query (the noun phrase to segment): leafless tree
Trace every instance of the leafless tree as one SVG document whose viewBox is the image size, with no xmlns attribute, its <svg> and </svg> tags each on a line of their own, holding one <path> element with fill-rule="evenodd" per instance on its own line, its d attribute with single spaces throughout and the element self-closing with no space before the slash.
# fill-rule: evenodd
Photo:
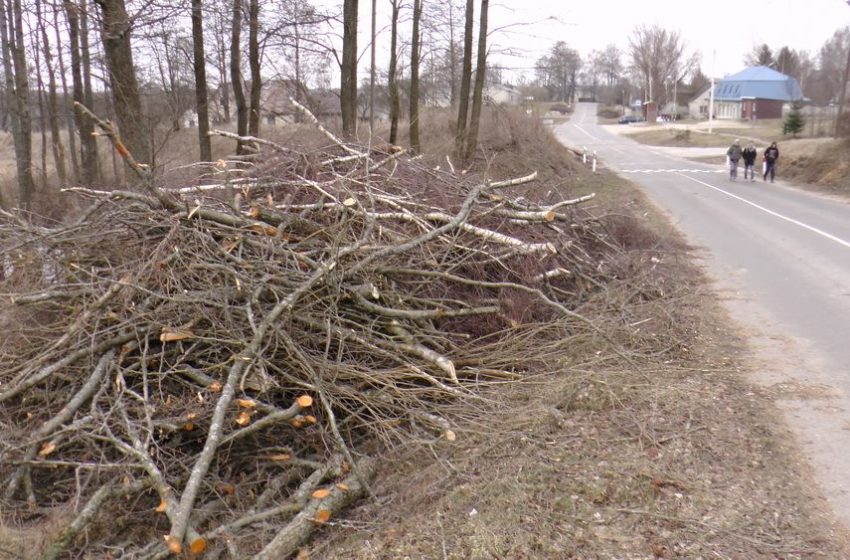
<svg viewBox="0 0 850 560">
<path fill-rule="evenodd" d="M 84 104 L 90 107 L 89 93 L 91 84 L 88 71 L 84 82 L 85 59 L 83 53 L 88 53 L 88 48 L 82 49 L 88 34 L 82 32 L 82 28 L 80 14 L 86 12 L 84 6 L 72 0 L 64 0 L 63 4 L 68 22 L 73 90 L 73 98 L 76 103 Z M 100 176 L 96 140 L 94 134 L 93 123 L 78 112 L 74 112 L 75 119 L 79 133 L 82 176 L 83 183 L 89 185 L 98 183 Z"/>
<path fill-rule="evenodd" d="M 687 56 L 685 43 L 678 32 L 667 30 L 656 25 L 651 27 L 643 25 L 636 28 L 629 39 L 632 70 L 640 77 L 646 92 L 645 100 L 656 101 L 659 107 L 670 101 L 671 93 L 664 89 L 666 85 L 688 73 L 698 59 L 695 55 Z"/>
<path fill-rule="evenodd" d="M 358 16 L 358 0 L 344 0 L 343 11 L 343 38 L 341 70 L 340 102 L 342 121 L 342 133 L 347 138 L 352 138 L 356 135 L 357 115 L 357 38 Z"/>
<path fill-rule="evenodd" d="M 422 0 L 414 0 L 413 5 L 413 17 L 411 43 L 410 80 L 409 133 L 410 145 L 412 150 L 417 153 L 421 150 L 419 131 L 419 90 L 420 78 L 419 76 L 421 35 L 420 28 L 420 23 L 422 15 Z"/>
<path fill-rule="evenodd" d="M 248 9 L 248 16 L 249 38 L 248 44 L 249 52 L 249 65 L 251 78 L 249 119 L 248 126 L 248 133 L 253 136 L 259 136 L 261 107 L 261 93 L 262 85 L 259 37 L 259 19 L 260 9 L 259 0 L 249 0 Z"/>
<path fill-rule="evenodd" d="M 107 63 L 115 113 L 124 143 L 137 161 L 152 164 L 152 153 L 146 124 L 143 116 L 130 39 L 131 35 L 131 24 L 124 0 L 95 0 L 101 10 L 101 36 Z"/>
<path fill-rule="evenodd" d="M 29 87 L 27 63 L 25 57 L 25 47 L 23 43 L 22 13 L 20 0 L 3 0 L 0 13 L 0 40 L 2 47 L 3 68 L 6 79 L 6 90 L 12 97 L 10 107 L 19 194 L 19 206 L 26 210 L 30 209 L 35 186 L 32 173 L 32 155 L 31 116 L 29 104 Z"/>
<path fill-rule="evenodd" d="M 483 99 L 483 94 L 486 78 L 486 66 L 487 43 L 489 0 L 481 0 L 480 7 L 480 15 L 475 82 L 473 94 L 471 116 L 464 161 L 467 162 L 471 160 L 477 148 L 478 137 Z"/>
<path fill-rule="evenodd" d="M 474 0 L 467 0 L 465 12 L 463 57 L 460 90 L 458 104 L 458 116 L 456 125 L 455 146 L 456 158 L 461 162 L 464 158 L 464 152 L 466 147 L 469 100 L 472 76 L 472 53 L 474 22 Z"/>
<path fill-rule="evenodd" d="M 192 0 L 192 10 L 193 64 L 195 84 L 196 111 L 198 119 L 198 128 L 200 155 L 201 161 L 208 161 L 212 160 L 211 144 L 209 136 L 209 118 L 208 95 L 206 72 L 206 62 L 203 27 L 203 21 L 202 0 Z"/>
<path fill-rule="evenodd" d="M 242 17 L 242 0 L 234 0 L 232 10 L 230 54 L 230 68 L 231 80 L 237 111 L 237 134 L 241 137 L 248 136 L 248 106 L 245 98 L 244 87 L 241 71 L 241 39 Z M 238 141 L 236 153 L 241 155 L 246 150 L 242 141 Z"/>
<path fill-rule="evenodd" d="M 59 112 L 57 94 L 56 74 L 51 51 L 51 45 L 45 24 L 45 20 L 41 11 L 41 3 L 36 3 L 36 23 L 40 35 L 43 55 L 47 73 L 48 81 L 47 102 L 49 127 L 51 132 L 51 147 L 57 175 L 60 185 L 65 185 L 67 178 L 64 144 L 61 139 L 59 119 Z"/>
<path fill-rule="evenodd" d="M 398 81 L 396 76 L 398 61 L 397 62 L 398 40 L 398 25 L 400 4 L 400 0 L 390 0 L 392 9 L 390 52 L 390 57 L 388 73 L 388 87 L 390 98 L 390 135 L 389 142 L 396 145 L 398 138 L 398 126 L 400 115 L 400 99 Z"/>
</svg>

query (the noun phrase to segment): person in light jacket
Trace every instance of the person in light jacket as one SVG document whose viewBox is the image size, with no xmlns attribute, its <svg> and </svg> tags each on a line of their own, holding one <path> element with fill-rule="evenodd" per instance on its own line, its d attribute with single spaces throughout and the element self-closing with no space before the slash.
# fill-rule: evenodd
<svg viewBox="0 0 850 560">
<path fill-rule="evenodd" d="M 728 163 L 729 161 L 730 179 L 735 182 L 737 174 L 738 163 L 742 155 L 742 149 L 740 145 L 740 142 L 737 138 L 727 151 Z"/>
<path fill-rule="evenodd" d="M 764 152 L 764 165 L 763 181 L 766 181 L 769 174 L 771 183 L 774 183 L 776 161 L 779 159 L 779 151 L 776 142 L 773 142 Z"/>
<path fill-rule="evenodd" d="M 746 181 L 749 175 L 751 182 L 755 182 L 754 173 L 754 166 L 757 156 L 757 151 L 753 143 L 751 143 L 742 151 L 742 158 L 744 162 L 744 180 Z"/>
</svg>

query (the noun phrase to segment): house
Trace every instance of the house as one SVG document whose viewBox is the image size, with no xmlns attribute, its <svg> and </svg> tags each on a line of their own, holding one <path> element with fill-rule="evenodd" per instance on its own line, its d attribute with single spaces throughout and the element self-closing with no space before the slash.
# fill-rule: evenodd
<svg viewBox="0 0 850 560">
<path fill-rule="evenodd" d="M 331 90 L 314 89 L 310 90 L 301 82 L 289 79 L 272 79 L 265 83 L 261 91 L 261 101 L 260 105 L 263 112 L 263 117 L 269 125 L 274 125 L 279 118 L 288 122 L 298 121 L 298 111 L 290 101 L 290 97 L 297 100 L 311 111 L 317 118 L 336 117 L 341 113 L 339 95 Z"/>
<path fill-rule="evenodd" d="M 485 101 L 490 104 L 497 105 L 520 105 L 524 99 L 524 95 L 519 89 L 509 85 L 492 83 L 486 83 L 484 94 Z"/>
<path fill-rule="evenodd" d="M 724 79 L 715 84 L 714 109 L 714 117 L 718 119 L 734 119 L 751 120 L 775 118 L 781 118 L 785 107 L 793 102 L 803 100 L 803 95 L 800 87 L 795 79 L 766 66 L 757 66 L 748 68 Z"/>
<path fill-rule="evenodd" d="M 708 115 L 710 100 L 711 86 L 707 85 L 694 96 L 688 102 L 688 113 L 691 118 L 696 119 L 707 119 Z"/>
</svg>

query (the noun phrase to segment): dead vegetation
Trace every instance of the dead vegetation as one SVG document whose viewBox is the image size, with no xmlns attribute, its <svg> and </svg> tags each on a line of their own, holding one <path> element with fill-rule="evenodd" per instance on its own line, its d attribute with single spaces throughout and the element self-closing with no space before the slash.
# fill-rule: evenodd
<svg viewBox="0 0 850 560">
<path fill-rule="evenodd" d="M 443 153 L 427 160 L 394 149 L 374 150 L 325 138 L 329 149 L 303 151 L 265 142 L 256 157 L 218 161 L 195 184 L 136 192 L 75 190 L 90 203 L 89 210 L 69 225 L 36 225 L 5 213 L 0 228 L 3 261 L 0 393 L 0 477 L 5 530 L 0 533 L 0 557 L 76 558 L 286 558 L 301 548 L 300 558 L 697 558 L 835 557 L 840 547 L 785 463 L 775 468 L 764 457 L 788 457 L 757 398 L 735 378 L 727 352 L 692 288 L 703 282 L 682 266 L 687 250 L 675 237 L 650 230 L 639 198 L 611 176 L 579 173 L 539 125 L 523 126 L 522 117 L 506 115 L 484 133 L 480 172 L 454 169 Z M 335 528 L 319 543 L 303 548 L 316 528 Z M 365 495 L 355 513 L 344 510 Z"/>
<path fill-rule="evenodd" d="M 642 340 L 618 340 L 616 329 L 601 328 L 577 309 L 615 277 L 628 277 L 643 264 L 626 255 L 615 235 L 576 207 L 590 196 L 538 204 L 516 195 L 536 174 L 496 181 L 423 166 L 401 150 L 373 154 L 334 139 L 334 150 L 304 154 L 267 142 L 258 142 L 261 152 L 247 161 L 220 161 L 210 167 L 200 185 L 162 190 L 128 157 L 145 183 L 144 192 L 73 189 L 92 204 L 73 224 L 46 228 L 4 212 L 0 232 L 4 256 L 4 319 L 17 329 L 5 329 L 0 400 L 5 410 L 0 466 L 5 507 L 20 526 L 36 522 L 58 508 L 66 514 L 37 556 L 51 559 L 70 553 L 92 557 L 159 558 L 189 550 L 231 557 L 284 558 L 345 505 L 369 491 L 379 446 L 424 439 L 454 439 L 453 423 L 442 410 L 460 399 L 472 410 L 486 402 L 479 387 L 517 380 L 562 360 L 566 348 L 588 345 L 622 354 Z M 633 296 L 655 298 L 658 294 L 640 289 Z"/>
</svg>

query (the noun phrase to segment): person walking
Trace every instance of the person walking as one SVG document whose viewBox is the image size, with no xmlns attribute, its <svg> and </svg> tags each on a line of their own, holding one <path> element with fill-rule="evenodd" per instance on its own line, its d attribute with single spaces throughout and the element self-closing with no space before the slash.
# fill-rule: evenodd
<svg viewBox="0 0 850 560">
<path fill-rule="evenodd" d="M 779 159 L 779 151 L 776 142 L 774 142 L 764 151 L 764 162 L 765 164 L 763 177 L 763 181 L 767 180 L 768 175 L 770 175 L 770 180 L 772 184 L 774 182 L 776 161 Z"/>
<path fill-rule="evenodd" d="M 757 156 L 757 151 L 752 141 L 742 152 L 742 157 L 744 164 L 744 180 L 746 181 L 749 175 L 751 182 L 755 182 L 754 173 L 754 166 Z"/>
<path fill-rule="evenodd" d="M 732 181 L 736 181 L 737 177 L 737 173 L 738 163 L 742 155 L 742 149 L 740 145 L 740 142 L 737 138 L 727 151 L 727 156 L 729 164 L 730 178 Z"/>
</svg>

